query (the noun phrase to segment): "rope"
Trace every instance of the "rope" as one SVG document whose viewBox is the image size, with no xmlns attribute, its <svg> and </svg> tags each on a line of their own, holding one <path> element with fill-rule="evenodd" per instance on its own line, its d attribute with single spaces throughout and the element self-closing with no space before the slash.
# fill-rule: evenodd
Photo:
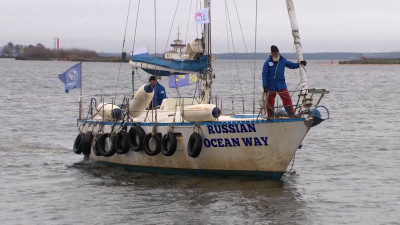
<svg viewBox="0 0 400 225">
<path fill-rule="evenodd" d="M 98 124 L 93 124 L 92 131 L 93 135 L 94 134 L 94 130 L 97 125 Z"/>
<path fill-rule="evenodd" d="M 103 128 L 104 130 L 104 123 L 102 122 L 100 122 L 98 132 L 97 130 L 97 134 L 103 134 L 104 133 Z"/>
<path fill-rule="evenodd" d="M 140 74 L 139 75 L 139 71 L 137 67 L 136 69 L 136 73 L 138 76 L 139 80 L 143 83 L 147 82 L 145 81 L 147 80 L 142 80 L 142 78 Z"/>
<path fill-rule="evenodd" d="M 167 133 L 172 132 L 173 132 L 174 128 L 173 122 L 172 124 L 171 122 L 167 129 Z"/>
<path fill-rule="evenodd" d="M 86 123 L 82 123 L 84 124 L 80 124 L 78 128 L 79 132 L 82 133 L 83 133 L 83 130 Z"/>
<path fill-rule="evenodd" d="M 154 135 L 156 135 L 157 130 L 157 126 L 158 126 L 157 122 L 155 122 L 152 128 L 151 136 L 154 137 Z"/>
<path fill-rule="evenodd" d="M 97 106 L 97 102 L 95 98 L 91 98 L 90 103 L 88 107 L 88 111 L 85 119 L 88 120 L 89 116 L 90 115 L 93 120 L 94 112 L 93 114 L 95 108 L 97 110 L 96 108 Z"/>
<path fill-rule="evenodd" d="M 199 122 L 196 122 L 196 123 L 193 128 L 193 132 L 195 132 L 196 127 L 197 128 L 199 135 L 201 132 L 201 136 L 204 137 L 204 134 L 203 133 L 200 125 Z"/>
<path fill-rule="evenodd" d="M 294 154 L 291 167 L 289 171 L 289 173 L 292 173 L 292 169 L 294 165 L 295 159 L 295 155 L 297 154 Z"/>
</svg>

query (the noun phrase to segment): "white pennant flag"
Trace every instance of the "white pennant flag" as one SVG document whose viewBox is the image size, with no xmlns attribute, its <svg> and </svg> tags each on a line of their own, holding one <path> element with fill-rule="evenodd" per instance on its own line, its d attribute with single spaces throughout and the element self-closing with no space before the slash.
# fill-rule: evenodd
<svg viewBox="0 0 400 225">
<path fill-rule="evenodd" d="M 195 13 L 195 23 L 198 24 L 204 24 L 209 23 L 209 8 L 205 8 L 200 10 Z"/>
</svg>

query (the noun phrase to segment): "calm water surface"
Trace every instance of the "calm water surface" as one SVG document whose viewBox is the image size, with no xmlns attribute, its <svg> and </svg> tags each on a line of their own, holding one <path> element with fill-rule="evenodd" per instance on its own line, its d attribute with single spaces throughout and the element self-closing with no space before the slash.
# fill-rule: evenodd
<svg viewBox="0 0 400 225">
<path fill-rule="evenodd" d="M 0 59 L 0 96 L 2 125 L 0 131 L 0 224 L 400 224 L 400 124 L 398 99 L 400 95 L 400 66 L 392 65 L 385 66 L 331 65 L 318 61 L 310 62 L 307 66 L 310 87 L 325 88 L 331 92 L 321 103 L 329 108 L 331 119 L 312 129 L 303 143 L 303 147 L 296 155 L 292 169 L 295 173 L 285 175 L 281 181 L 185 177 L 148 174 L 129 171 L 119 167 L 111 167 L 83 160 L 81 155 L 72 154 L 72 144 L 77 133 L 76 122 L 79 90 L 72 90 L 66 95 L 57 75 L 75 64 L 70 62 L 41 62 Z M 131 93 L 131 77 L 128 65 L 115 63 L 83 63 L 85 101 L 102 94 L 107 100 Z M 238 63 L 239 77 L 234 62 L 216 61 L 214 68 L 216 75 L 213 92 L 224 100 L 223 110 L 241 113 L 243 104 L 230 96 L 240 96 L 240 91 L 248 98 L 253 98 L 254 83 L 252 74 L 247 69 L 253 66 L 244 61 Z M 289 89 L 295 89 L 299 81 L 297 71 L 288 70 L 286 75 Z M 263 61 L 257 63 L 256 100 L 261 93 L 260 71 Z M 149 79 L 142 71 L 134 82 L 137 88 Z M 194 95 L 194 89 L 180 90 L 182 95 Z M 168 97 L 177 96 L 174 90 L 169 90 Z M 245 104 L 246 110 L 252 109 L 252 104 Z M 167 79 L 160 81 L 167 86 Z M 118 88 L 116 79 L 119 75 Z"/>
</svg>

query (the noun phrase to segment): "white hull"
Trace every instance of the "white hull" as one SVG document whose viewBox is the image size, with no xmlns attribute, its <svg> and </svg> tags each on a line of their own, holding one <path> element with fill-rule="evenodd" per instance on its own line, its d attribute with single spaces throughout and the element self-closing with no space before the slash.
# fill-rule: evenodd
<svg viewBox="0 0 400 225">
<path fill-rule="evenodd" d="M 168 173 L 204 175 L 226 175 L 230 176 L 241 175 L 249 176 L 253 175 L 275 179 L 280 179 L 309 129 L 311 122 L 303 118 L 271 120 L 238 119 L 227 116 L 221 116 L 219 121 L 211 122 L 192 123 L 182 122 L 173 123 L 173 133 L 177 134 L 177 145 L 176 152 L 171 156 L 166 156 L 160 153 L 154 156 L 150 156 L 143 151 L 129 151 L 124 154 L 115 154 L 109 157 L 95 155 L 93 151 L 96 139 L 93 138 L 90 157 L 94 160 L 116 164 L 131 166 L 141 171 Z M 194 131 L 202 136 L 202 147 L 199 156 L 195 158 L 189 157 L 188 148 L 189 137 Z M 102 121 L 87 121 L 85 125 L 81 127 L 81 132 L 92 131 L 94 138 L 100 127 L 88 124 L 98 124 Z M 171 128 L 171 123 L 161 123 L 157 123 L 156 132 L 164 136 Z M 142 127 L 147 135 L 152 132 L 154 123 L 135 123 L 134 125 Z M 112 122 L 102 122 L 105 124 L 102 129 L 105 134 L 111 131 Z M 128 132 L 134 123 L 126 123 Z M 121 123 L 116 123 L 114 130 L 121 128 Z M 79 120 L 80 125 L 85 121 Z"/>
</svg>

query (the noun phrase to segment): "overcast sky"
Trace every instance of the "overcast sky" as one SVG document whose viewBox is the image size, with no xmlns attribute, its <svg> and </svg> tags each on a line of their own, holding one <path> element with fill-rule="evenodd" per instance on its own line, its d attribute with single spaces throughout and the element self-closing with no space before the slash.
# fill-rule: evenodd
<svg viewBox="0 0 400 225">
<path fill-rule="evenodd" d="M 129 0 L 69 0 L 65 1 L 47 0 L 0 0 L 0 47 L 10 42 L 24 45 L 41 43 L 50 48 L 54 48 L 54 37 L 60 37 L 61 48 L 81 48 L 93 50 L 100 52 L 120 52 L 123 47 L 123 42 L 128 11 Z M 300 29 L 300 34 L 304 52 L 381 52 L 400 51 L 400 0 L 293 0 Z M 173 17 L 178 0 L 156 0 L 157 30 L 157 37 L 155 42 L 155 31 L 154 0 L 141 0 L 135 47 L 149 46 L 149 52 L 154 52 L 154 46 L 157 45 L 157 51 L 162 52 L 171 48 L 165 44 L 170 44 L 176 37 L 178 25 L 181 29 L 181 39 L 191 41 L 200 35 L 200 30 L 194 23 L 194 12 L 200 8 L 197 0 L 180 0 L 175 22 L 172 24 Z M 293 43 L 285 0 L 258 0 L 257 52 L 267 52 L 271 44 L 277 45 L 281 52 L 294 52 Z M 212 31 L 213 51 L 217 53 L 232 51 L 234 46 L 236 52 L 245 52 L 242 35 L 239 25 L 234 0 L 227 0 L 233 39 L 232 43 L 231 34 L 226 31 L 227 23 L 225 9 L 225 0 L 212 0 Z M 248 52 L 254 52 L 255 40 L 256 0 L 235 0 Z M 124 50 L 129 52 L 132 50 L 138 0 L 131 0 L 131 6 Z M 169 41 L 167 40 L 172 25 L 172 33 Z M 189 13 L 191 1 L 193 4 Z M 227 35 L 229 40 L 228 46 Z"/>
</svg>

